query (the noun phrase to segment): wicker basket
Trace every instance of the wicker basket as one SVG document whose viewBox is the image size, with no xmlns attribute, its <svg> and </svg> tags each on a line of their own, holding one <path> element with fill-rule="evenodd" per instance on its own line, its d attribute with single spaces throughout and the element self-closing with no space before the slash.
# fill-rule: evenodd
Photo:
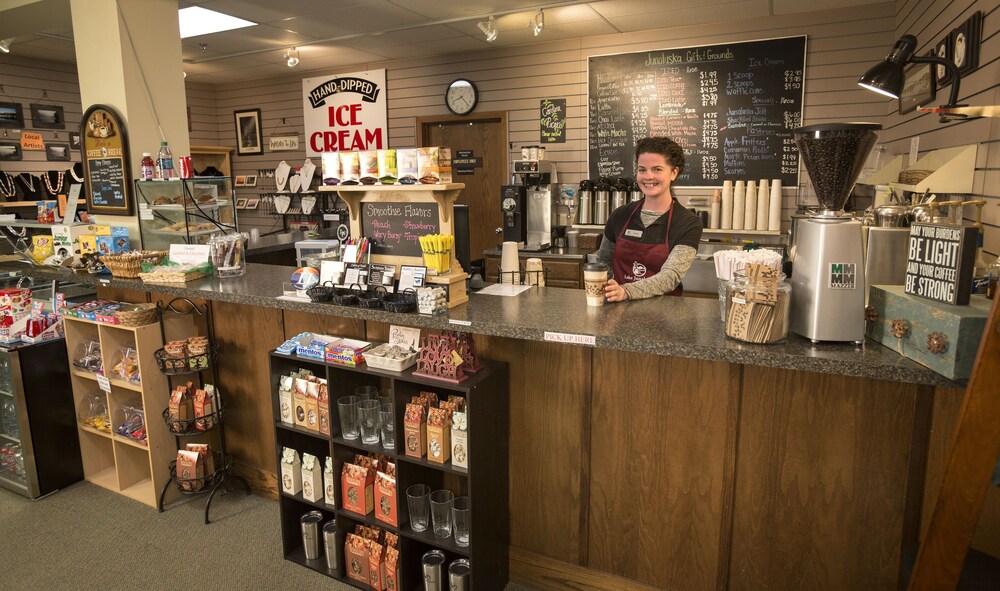
<svg viewBox="0 0 1000 591">
<path fill-rule="evenodd" d="M 913 185 L 920 183 L 922 181 L 934 171 L 930 170 L 919 170 L 916 169 L 912 170 L 905 170 L 900 172 L 898 176 L 898 182 L 902 184 Z"/>
<path fill-rule="evenodd" d="M 153 323 L 158 320 L 157 304 L 153 303 L 136 303 L 134 304 L 125 304 L 114 312 L 114 316 L 118 319 L 118 323 L 122 326 L 129 327 L 137 327 Z"/>
<path fill-rule="evenodd" d="M 140 266 L 144 263 L 153 264 L 159 264 L 167 255 L 167 251 L 159 250 L 154 251 L 146 250 L 139 251 L 129 251 L 117 254 L 105 255 L 100 255 L 100 260 L 111 273 L 114 277 L 129 278 L 137 278 L 142 270 Z"/>
</svg>

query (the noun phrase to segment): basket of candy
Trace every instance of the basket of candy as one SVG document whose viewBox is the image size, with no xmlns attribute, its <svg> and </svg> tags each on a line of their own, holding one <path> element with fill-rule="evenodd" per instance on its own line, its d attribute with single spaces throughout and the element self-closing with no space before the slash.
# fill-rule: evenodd
<svg viewBox="0 0 1000 591">
<path fill-rule="evenodd" d="M 161 372 L 167 375 L 175 375 L 198 372 L 210 368 L 212 363 L 217 356 L 218 348 L 215 344 L 209 345 L 207 337 L 197 336 L 184 340 L 170 341 L 162 348 L 154 351 L 154 358 Z"/>
<path fill-rule="evenodd" d="M 117 254 L 100 255 L 100 259 L 103 264 L 115 277 L 128 278 L 137 278 L 142 270 L 141 266 L 143 263 L 152 264 L 159 264 L 166 256 L 168 251 L 160 250 L 140 250 L 138 251 L 128 251 Z"/>
</svg>

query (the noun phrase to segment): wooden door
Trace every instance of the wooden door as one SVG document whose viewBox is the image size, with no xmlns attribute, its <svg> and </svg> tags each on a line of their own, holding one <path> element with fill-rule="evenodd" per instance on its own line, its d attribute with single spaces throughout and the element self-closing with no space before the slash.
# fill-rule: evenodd
<svg viewBox="0 0 1000 591">
<path fill-rule="evenodd" d="M 418 146 L 450 146 L 453 160 L 458 159 L 460 151 L 469 151 L 476 164 L 454 166 L 453 182 L 466 184 L 456 203 L 469 205 L 470 245 L 470 258 L 474 260 L 482 258 L 484 249 L 496 247 L 501 240 L 495 230 L 501 227 L 500 198 L 500 186 L 509 183 L 507 157 L 507 113 L 481 113 L 463 117 L 447 116 L 418 118 L 416 122 Z M 470 172 L 461 172 L 464 167 Z"/>
</svg>

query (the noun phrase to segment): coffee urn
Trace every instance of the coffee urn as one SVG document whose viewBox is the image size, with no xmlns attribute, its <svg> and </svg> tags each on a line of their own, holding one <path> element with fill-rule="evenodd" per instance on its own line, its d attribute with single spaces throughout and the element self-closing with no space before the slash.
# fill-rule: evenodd
<svg viewBox="0 0 1000 591">
<path fill-rule="evenodd" d="M 606 179 L 602 178 L 596 186 L 595 190 L 593 223 L 599 225 L 603 225 L 607 223 L 609 212 L 608 208 L 611 195 L 610 187 Z"/>
<path fill-rule="evenodd" d="M 881 125 L 870 123 L 836 123 L 805 126 L 793 130 L 794 139 L 822 209 L 798 222 L 792 266 L 790 329 L 814 342 L 833 341 L 862 343 L 864 339 L 865 278 L 862 223 L 842 210 L 876 141 Z"/>
<path fill-rule="evenodd" d="M 628 179 L 623 178 L 618 178 L 612 191 L 612 202 L 610 210 L 612 212 L 628 203 L 629 189 Z"/>
<path fill-rule="evenodd" d="M 590 179 L 585 179 L 580 182 L 578 193 L 578 218 L 577 223 L 582 224 L 592 224 L 592 215 L 594 188 L 594 184 Z"/>
<path fill-rule="evenodd" d="M 639 201 L 645 197 L 641 190 L 637 182 L 633 182 L 630 189 L 630 201 L 633 202 Z"/>
</svg>

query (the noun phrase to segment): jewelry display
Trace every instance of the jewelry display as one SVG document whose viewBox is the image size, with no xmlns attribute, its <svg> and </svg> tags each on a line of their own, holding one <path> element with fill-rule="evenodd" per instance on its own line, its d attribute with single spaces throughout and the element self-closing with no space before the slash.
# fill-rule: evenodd
<svg viewBox="0 0 1000 591">
<path fill-rule="evenodd" d="M 290 192 L 294 193 L 298 192 L 301 187 L 301 177 L 297 174 L 296 174 L 289 177 L 288 182 L 288 187 Z"/>
<path fill-rule="evenodd" d="M 275 182 L 278 191 L 283 191 L 285 187 L 291 167 L 283 160 L 275 169 Z"/>
<path fill-rule="evenodd" d="M 286 194 L 281 195 L 276 195 L 273 197 L 273 201 L 276 212 L 280 214 L 284 214 L 288 211 L 291 200 L 291 196 Z"/>
<path fill-rule="evenodd" d="M 17 177 L 27 189 L 31 193 L 35 193 L 34 176 L 29 173 L 19 173 Z M 27 180 L 24 178 L 27 177 Z"/>
<path fill-rule="evenodd" d="M 307 158 L 300 170 L 300 189 L 303 191 L 308 191 L 311 186 L 316 167 L 309 158 Z"/>
<path fill-rule="evenodd" d="M 303 214 L 311 214 L 316 204 L 317 198 L 313 195 L 305 195 L 301 197 L 301 209 Z"/>
<path fill-rule="evenodd" d="M 62 192 L 65 176 L 64 172 L 56 172 L 57 181 L 54 188 L 49 176 L 50 172 L 43 173 L 42 177 L 46 190 L 53 196 L 57 196 Z"/>
<path fill-rule="evenodd" d="M 16 188 L 14 178 L 10 174 L 5 171 L 0 171 L 0 195 L 6 198 L 13 197 L 16 195 Z"/>
<path fill-rule="evenodd" d="M 68 169 L 70 174 L 76 183 L 84 183 L 83 170 L 82 164 L 77 163 Z M 80 166 L 80 174 L 78 175 L 76 171 L 77 166 Z"/>
</svg>

